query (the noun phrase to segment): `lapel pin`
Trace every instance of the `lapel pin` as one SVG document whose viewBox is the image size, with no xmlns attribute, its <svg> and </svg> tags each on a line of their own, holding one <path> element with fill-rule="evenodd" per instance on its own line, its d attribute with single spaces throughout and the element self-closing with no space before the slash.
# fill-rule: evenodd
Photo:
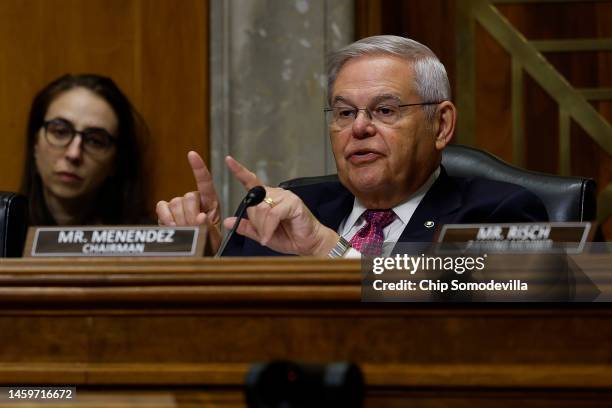
<svg viewBox="0 0 612 408">
<path fill-rule="evenodd" d="M 428 228 L 432 228 L 434 226 L 434 222 L 432 221 L 426 221 L 424 224 L 425 227 Z"/>
</svg>

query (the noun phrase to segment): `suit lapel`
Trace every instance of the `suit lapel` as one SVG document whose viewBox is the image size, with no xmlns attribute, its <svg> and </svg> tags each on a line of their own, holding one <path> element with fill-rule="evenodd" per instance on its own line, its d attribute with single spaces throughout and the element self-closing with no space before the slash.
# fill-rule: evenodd
<svg viewBox="0 0 612 408">
<path fill-rule="evenodd" d="M 401 235 L 398 242 L 431 242 L 437 227 L 448 222 L 452 216 L 461 206 L 461 196 L 455 181 L 447 175 L 445 169 L 441 166 L 441 171 L 439 176 L 430 189 L 423 198 Z"/>
<path fill-rule="evenodd" d="M 336 231 L 337 231 L 339 226 L 342 221 L 352 210 L 354 202 L 354 196 L 345 188 L 339 183 L 340 191 L 334 195 L 334 198 L 330 201 L 324 202 L 313 211 L 316 218 L 324 225 Z"/>
</svg>

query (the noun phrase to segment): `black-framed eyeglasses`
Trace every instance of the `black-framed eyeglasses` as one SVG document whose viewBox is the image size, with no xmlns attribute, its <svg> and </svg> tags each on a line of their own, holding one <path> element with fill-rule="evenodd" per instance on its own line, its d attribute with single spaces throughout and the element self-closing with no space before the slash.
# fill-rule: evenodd
<svg viewBox="0 0 612 408">
<path fill-rule="evenodd" d="M 402 118 L 402 108 L 414 106 L 435 105 L 439 104 L 444 101 L 403 104 L 387 101 L 376 105 L 372 107 L 360 108 L 344 104 L 342 104 L 329 108 L 323 109 L 326 115 L 327 123 L 331 126 L 342 128 L 352 125 L 358 115 L 359 111 L 364 111 L 368 116 L 371 121 L 381 123 L 387 125 L 393 125 Z"/>
<path fill-rule="evenodd" d="M 50 145 L 57 147 L 67 147 L 73 140 L 76 135 L 80 136 L 82 140 L 82 148 L 89 153 L 96 155 L 107 153 L 116 142 L 116 139 L 106 130 L 102 128 L 87 128 L 81 131 L 76 130 L 71 122 L 63 119 L 56 118 L 44 122 L 43 127 L 45 131 L 45 138 Z"/>
</svg>

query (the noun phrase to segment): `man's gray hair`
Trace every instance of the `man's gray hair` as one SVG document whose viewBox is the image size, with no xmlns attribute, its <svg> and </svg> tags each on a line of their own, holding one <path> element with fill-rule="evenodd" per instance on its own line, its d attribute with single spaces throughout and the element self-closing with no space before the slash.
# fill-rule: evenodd
<svg viewBox="0 0 612 408">
<path fill-rule="evenodd" d="M 328 103 L 331 103 L 331 99 L 334 83 L 341 68 L 351 59 L 366 56 L 390 55 L 399 57 L 411 62 L 415 75 L 415 90 L 423 102 L 433 102 L 450 100 L 451 95 L 449 82 L 445 68 L 434 53 L 427 46 L 408 38 L 390 35 L 381 35 L 364 38 L 332 53 L 328 56 L 327 73 L 327 87 Z M 436 106 L 423 106 L 430 119 L 435 111 Z"/>
</svg>

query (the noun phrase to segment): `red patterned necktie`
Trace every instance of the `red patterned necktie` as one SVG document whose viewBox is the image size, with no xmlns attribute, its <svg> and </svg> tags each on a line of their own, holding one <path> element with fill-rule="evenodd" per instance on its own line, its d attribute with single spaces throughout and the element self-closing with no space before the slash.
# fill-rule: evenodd
<svg viewBox="0 0 612 408">
<path fill-rule="evenodd" d="M 350 241 L 352 247 L 359 251 L 363 256 L 371 257 L 380 256 L 382 252 L 382 248 L 384 240 L 383 229 L 391 223 L 395 219 L 396 215 L 392 210 L 366 210 L 363 215 L 367 223 L 354 235 Z"/>
</svg>

